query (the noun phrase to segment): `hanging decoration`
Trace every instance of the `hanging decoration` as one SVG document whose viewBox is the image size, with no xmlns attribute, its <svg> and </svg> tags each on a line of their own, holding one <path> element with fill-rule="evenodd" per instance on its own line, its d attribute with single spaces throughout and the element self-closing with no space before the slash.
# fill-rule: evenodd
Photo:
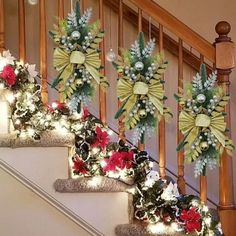
<svg viewBox="0 0 236 236">
<path fill-rule="evenodd" d="M 137 39 L 129 51 L 123 51 L 123 58 L 119 57 L 113 64 L 116 68 L 119 74 L 120 74 L 117 86 L 117 95 L 122 103 L 121 107 L 116 114 L 115 118 L 118 118 L 124 115 L 125 128 L 128 130 L 135 129 L 135 141 L 140 140 L 142 144 L 144 141 L 145 133 L 150 135 L 154 130 L 158 121 L 163 117 L 167 117 L 171 116 L 169 108 L 165 107 L 164 102 L 166 98 L 164 95 L 162 75 L 165 71 L 167 66 L 167 62 L 163 60 L 163 56 L 159 54 L 152 56 L 155 46 L 154 40 L 150 40 L 145 46 L 144 34 L 140 33 Z"/>
<path fill-rule="evenodd" d="M 108 83 L 105 77 L 99 72 L 102 67 L 100 58 L 99 57 L 99 44 L 103 39 L 105 33 L 101 30 L 100 21 L 90 25 L 88 24 L 92 14 L 92 9 L 87 9 L 82 16 L 80 10 L 80 3 L 76 2 L 75 10 L 68 14 L 66 19 L 59 20 L 59 26 L 54 26 L 55 30 L 49 32 L 57 46 L 54 51 L 53 60 L 54 67 L 60 73 L 51 86 L 54 87 L 61 85 L 59 89 L 64 99 L 68 99 L 70 101 L 72 109 L 77 109 L 80 113 L 80 103 L 87 105 L 93 95 L 96 86 L 99 85 L 106 87 Z"/>
<path fill-rule="evenodd" d="M 196 162 L 195 167 L 195 176 L 201 175 L 205 175 L 207 168 L 212 169 L 219 165 L 219 159 L 224 150 L 230 155 L 231 155 L 234 148 L 232 141 L 226 136 L 227 130 L 225 119 L 225 107 L 229 101 L 229 96 L 225 95 L 223 88 L 216 85 L 217 76 L 214 71 L 208 78 L 207 76 L 205 64 L 201 65 L 200 74 L 198 72 L 191 84 L 187 85 L 186 95 L 180 94 L 176 95 L 177 100 L 182 108 L 179 115 L 179 130 L 183 133 L 184 137 L 177 148 L 178 151 L 185 149 L 186 162 Z"/>
</svg>

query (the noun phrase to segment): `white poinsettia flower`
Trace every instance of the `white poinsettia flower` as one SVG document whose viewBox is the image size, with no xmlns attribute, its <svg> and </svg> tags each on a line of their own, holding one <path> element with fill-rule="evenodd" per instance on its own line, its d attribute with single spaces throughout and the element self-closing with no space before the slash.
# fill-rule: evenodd
<svg viewBox="0 0 236 236">
<path fill-rule="evenodd" d="M 168 186 L 164 189 L 164 191 L 161 196 L 161 198 L 167 201 L 173 201 L 178 197 L 179 197 L 180 194 L 179 193 L 178 188 L 176 182 L 174 185 L 171 181 Z"/>
<path fill-rule="evenodd" d="M 34 64 L 31 65 L 27 64 L 26 66 L 29 73 L 28 78 L 29 82 L 33 83 L 34 82 L 34 78 L 38 75 L 38 73 L 35 69 L 36 65 Z"/>
<path fill-rule="evenodd" d="M 9 50 L 5 51 L 4 50 L 2 54 L 0 54 L 0 71 L 2 71 L 5 66 L 9 64 L 12 65 L 14 64 L 15 59 L 11 54 Z"/>
</svg>

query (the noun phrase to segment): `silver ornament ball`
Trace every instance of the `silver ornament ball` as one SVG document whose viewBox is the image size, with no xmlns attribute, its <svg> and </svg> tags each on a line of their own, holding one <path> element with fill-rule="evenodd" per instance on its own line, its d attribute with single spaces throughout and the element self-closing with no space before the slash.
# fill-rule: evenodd
<svg viewBox="0 0 236 236">
<path fill-rule="evenodd" d="M 204 103 L 206 100 L 206 96 L 204 94 L 201 94 L 197 95 L 197 101 L 200 103 Z"/>
<path fill-rule="evenodd" d="M 111 48 L 108 53 L 107 52 L 106 57 L 107 61 L 112 62 L 116 60 L 116 54 L 115 53 Z"/>
<path fill-rule="evenodd" d="M 71 35 L 74 40 L 78 40 L 79 39 L 81 35 L 79 31 L 73 31 Z"/>
<path fill-rule="evenodd" d="M 36 5 L 38 2 L 38 0 L 28 0 L 28 3 L 31 5 Z"/>
<path fill-rule="evenodd" d="M 144 67 L 144 66 L 143 62 L 139 61 L 135 63 L 135 69 L 138 71 L 142 71 Z"/>
</svg>

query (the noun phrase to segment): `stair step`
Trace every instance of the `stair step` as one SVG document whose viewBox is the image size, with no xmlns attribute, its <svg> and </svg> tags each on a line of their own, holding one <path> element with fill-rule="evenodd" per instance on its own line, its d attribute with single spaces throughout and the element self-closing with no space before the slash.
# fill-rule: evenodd
<svg viewBox="0 0 236 236">
<path fill-rule="evenodd" d="M 123 225 L 118 225 L 115 230 L 116 236 L 182 236 L 187 234 L 177 232 L 175 233 L 161 233 L 157 234 L 149 233 L 147 229 L 147 226 L 142 225 L 138 224 L 121 224 Z M 187 235 L 194 236 L 198 234 L 196 234 L 189 234 Z"/>
<path fill-rule="evenodd" d="M 5 134 L 0 134 L 0 147 L 9 147 L 13 148 L 24 147 L 69 147 L 74 145 L 74 135 L 71 133 L 60 134 L 56 131 L 44 131 L 46 132 L 42 132 L 40 136 L 41 136 L 40 140 L 36 141 L 31 138 L 23 138 L 17 137 L 15 133 Z"/>
<path fill-rule="evenodd" d="M 131 190 L 132 188 L 133 187 L 129 185 L 117 180 L 105 177 L 99 176 L 95 176 L 97 177 L 84 177 L 76 179 L 57 179 L 54 184 L 54 187 L 57 192 L 66 193 L 73 193 L 77 192 L 81 193 L 92 192 L 128 192 L 130 188 Z"/>
</svg>

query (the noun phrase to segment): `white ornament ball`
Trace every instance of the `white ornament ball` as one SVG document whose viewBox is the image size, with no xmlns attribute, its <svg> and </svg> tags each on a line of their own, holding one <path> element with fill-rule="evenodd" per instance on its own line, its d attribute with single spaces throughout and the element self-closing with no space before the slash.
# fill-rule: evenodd
<svg viewBox="0 0 236 236">
<path fill-rule="evenodd" d="M 106 57 L 107 61 L 112 62 L 116 60 L 116 54 L 115 53 L 111 48 L 108 53 L 107 52 Z"/>
<path fill-rule="evenodd" d="M 135 63 L 135 69 L 138 71 L 142 71 L 144 67 L 144 66 L 143 62 L 139 61 Z"/>
<path fill-rule="evenodd" d="M 36 5 L 38 2 L 38 0 L 28 0 L 28 3 L 31 5 Z"/>
<path fill-rule="evenodd" d="M 78 40 L 79 39 L 81 35 L 79 31 L 73 31 L 71 35 L 74 40 Z"/>
<path fill-rule="evenodd" d="M 197 95 L 197 101 L 200 103 L 204 103 L 206 100 L 206 96 L 204 94 L 201 94 Z"/>
</svg>

